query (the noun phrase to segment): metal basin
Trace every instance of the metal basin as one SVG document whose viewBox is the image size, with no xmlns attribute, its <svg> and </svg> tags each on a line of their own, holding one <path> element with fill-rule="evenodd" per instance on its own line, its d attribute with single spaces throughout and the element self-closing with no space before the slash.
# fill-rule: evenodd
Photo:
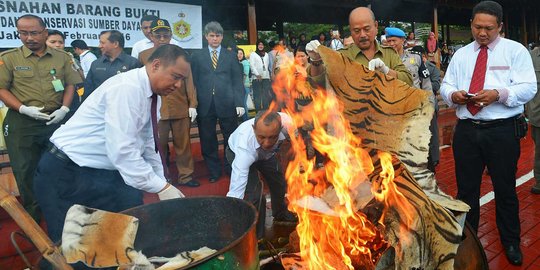
<svg viewBox="0 0 540 270">
<path fill-rule="evenodd" d="M 179 269 L 217 269 L 246 270 L 259 269 L 258 251 L 255 230 L 255 225 L 257 218 L 256 210 L 251 204 L 239 199 L 224 197 L 195 197 L 169 200 L 128 209 L 122 213 L 137 217 L 139 221 L 139 227 L 136 238 L 135 245 L 136 250 L 142 250 L 147 257 L 156 256 L 172 257 L 183 251 L 195 250 L 205 246 L 217 250 L 216 254 L 193 264 Z"/>
</svg>

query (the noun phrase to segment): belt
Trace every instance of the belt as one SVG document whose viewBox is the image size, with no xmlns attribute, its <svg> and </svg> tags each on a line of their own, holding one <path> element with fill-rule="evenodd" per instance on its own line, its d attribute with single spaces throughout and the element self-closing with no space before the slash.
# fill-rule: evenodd
<svg viewBox="0 0 540 270">
<path fill-rule="evenodd" d="M 63 151 L 58 148 L 53 144 L 51 143 L 49 147 L 48 152 L 52 154 L 58 158 L 64 161 L 71 161 L 71 160 Z"/>
<path fill-rule="evenodd" d="M 461 122 L 468 123 L 475 127 L 480 128 L 487 128 L 505 125 L 511 123 L 513 123 L 517 116 L 513 116 L 513 117 L 502 119 L 491 120 L 487 121 L 485 120 L 465 119 L 460 119 L 459 121 Z"/>
</svg>

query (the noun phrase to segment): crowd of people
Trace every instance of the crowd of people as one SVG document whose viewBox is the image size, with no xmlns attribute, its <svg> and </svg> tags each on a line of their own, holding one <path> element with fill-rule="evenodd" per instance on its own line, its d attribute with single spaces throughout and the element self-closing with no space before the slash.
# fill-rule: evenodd
<svg viewBox="0 0 540 270">
<path fill-rule="evenodd" d="M 471 29 L 474 41 L 457 51 L 451 59 L 446 43 L 440 49 L 442 63 L 449 66 L 443 80 L 434 58 L 439 48 L 432 32 L 424 45 L 403 29 L 386 27 L 383 41 L 377 41 L 378 23 L 371 9 L 361 7 L 353 10 L 349 17 L 350 34 L 342 39 L 339 31 L 332 30 L 329 40 L 324 32 L 308 41 L 305 34 L 272 44 L 258 39 L 255 51 L 248 56 L 241 48 L 228 49 L 222 45 L 224 29 L 217 21 L 206 23 L 203 32 L 208 45 L 190 55 L 174 41 L 169 21 L 153 16 L 144 16 L 140 23 L 145 38 L 134 45 L 130 55 L 124 52 L 124 36 L 117 30 L 105 30 L 99 34 L 100 58 L 96 57 L 82 39 L 70 43 L 78 59 L 64 51 L 65 38 L 61 32 L 47 28 L 41 17 L 29 14 L 20 17 L 16 24 L 23 46 L 0 53 L 0 99 L 9 108 L 3 126 L 9 158 L 25 208 L 38 223 L 43 213 L 51 240 L 60 241 L 65 215 L 70 206 L 77 204 L 116 212 L 142 204 L 142 192 L 157 193 L 161 201 L 185 196 L 177 187 L 198 187 L 201 183 L 193 177 L 194 168 L 189 131 L 192 123 L 197 121 L 202 155 L 208 170 L 210 184 L 218 181 L 224 173 L 230 177 L 230 187 L 227 196 L 245 199 L 256 205 L 259 210 L 258 237 L 264 234 L 265 203 L 261 201 L 260 173 L 270 189 L 274 221 L 294 224 L 298 218 L 287 209 L 285 200 L 286 184 L 282 168 L 276 154 L 282 141 L 287 139 L 290 119 L 286 114 L 271 111 L 270 103 L 276 99 L 271 85 L 285 59 L 294 59 L 302 74 L 316 82 L 323 80 L 326 71 L 318 52 L 319 46 L 326 46 L 354 61 L 430 93 L 435 111 L 430 127 L 431 137 L 427 167 L 434 173 L 439 161 L 439 149 L 437 119 L 437 95 L 455 110 L 458 118 L 453 145 L 459 199 L 472 207 L 466 219 L 476 231 L 479 223 L 479 199 L 481 178 L 487 166 L 493 183 L 497 208 L 497 226 L 510 264 L 521 265 L 519 205 L 515 190 L 517 162 L 520 152 L 519 139 L 524 136 L 523 107 L 527 103 L 535 143 L 539 137 L 537 84 L 540 56 L 538 48 L 529 53 L 521 44 L 499 36 L 502 26 L 502 7 L 494 1 L 483 1 L 474 7 L 471 19 Z M 176 158 L 177 179 L 168 171 L 170 133 Z M 223 157 L 218 150 L 217 123 L 223 135 L 225 149 Z M 250 120 L 247 101 L 253 101 L 256 116 Z M 535 176 L 540 170 L 540 150 L 536 149 Z M 540 182 L 531 191 L 540 195 Z"/>
</svg>

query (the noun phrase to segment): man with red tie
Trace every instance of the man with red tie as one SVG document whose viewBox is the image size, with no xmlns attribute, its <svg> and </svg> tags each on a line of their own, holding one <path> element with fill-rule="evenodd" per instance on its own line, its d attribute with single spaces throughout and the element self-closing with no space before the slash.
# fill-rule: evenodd
<svg viewBox="0 0 540 270">
<path fill-rule="evenodd" d="M 467 220 L 474 229 L 478 231 L 480 206 L 480 188 L 484 167 L 488 168 L 495 193 L 496 213 L 496 221 L 502 243 L 505 248 L 507 258 L 512 265 L 522 265 L 522 254 L 520 248 L 520 234 L 519 203 L 515 189 L 517 165 L 520 153 L 520 140 L 526 133 L 524 119 L 521 115 L 523 111 L 523 105 L 533 98 L 537 90 L 535 75 L 530 55 L 525 47 L 519 43 L 500 37 L 499 33 L 502 28 L 502 7 L 498 3 L 491 1 L 482 1 L 473 8 L 471 24 L 471 29 L 474 41 L 456 52 L 449 65 L 440 90 L 444 101 L 456 109 L 458 120 L 453 140 L 453 149 L 458 190 L 457 198 L 470 205 L 471 209 L 467 215 Z"/>
</svg>

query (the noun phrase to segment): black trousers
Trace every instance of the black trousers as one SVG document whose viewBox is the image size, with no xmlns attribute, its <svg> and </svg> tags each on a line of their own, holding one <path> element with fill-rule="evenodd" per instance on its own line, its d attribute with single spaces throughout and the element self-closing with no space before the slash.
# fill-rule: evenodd
<svg viewBox="0 0 540 270">
<path fill-rule="evenodd" d="M 506 246 L 511 245 L 520 245 L 519 203 L 515 188 L 517 165 L 520 154 L 520 143 L 515 134 L 515 125 L 513 119 L 508 119 L 497 124 L 483 127 L 468 120 L 458 120 L 453 140 L 453 150 L 455 162 L 455 168 L 458 191 L 457 198 L 468 204 L 471 208 L 466 219 L 477 232 L 479 226 L 480 208 L 479 201 L 482 176 L 485 167 L 487 166 L 492 182 L 495 195 L 496 213 L 496 221 L 502 244 Z"/>
<path fill-rule="evenodd" d="M 261 173 L 270 191 L 272 212 L 273 217 L 277 217 L 284 214 L 287 210 L 287 206 L 285 202 L 285 195 L 287 188 L 287 184 L 284 176 L 284 172 L 278 158 L 275 155 L 267 160 L 260 160 L 251 165 L 248 176 L 248 181 L 244 197 L 245 200 L 250 202 L 258 209 L 257 236 L 259 239 L 264 237 L 265 222 L 266 214 L 266 202 L 263 198 L 261 201 L 263 188 L 262 183 L 259 179 L 258 171 Z M 227 147 L 225 152 L 227 160 L 232 163 L 236 155 Z"/>
<path fill-rule="evenodd" d="M 201 151 L 210 174 L 210 178 L 218 179 L 221 175 L 222 170 L 221 163 L 218 153 L 218 148 L 219 144 L 217 138 L 216 125 L 219 119 L 220 128 L 223 135 L 224 150 L 226 148 L 228 140 L 230 136 L 238 126 L 238 120 L 236 116 L 230 117 L 219 117 L 216 112 L 214 100 L 213 100 L 208 113 L 205 117 L 198 116 L 198 127 L 201 146 Z M 228 174 L 231 170 L 230 165 L 225 158 L 225 169 Z"/>
<path fill-rule="evenodd" d="M 43 212 L 47 224 L 48 234 L 53 242 L 57 242 L 61 240 L 64 223 L 67 212 L 72 205 L 77 204 L 108 211 L 119 212 L 143 204 L 143 192 L 126 184 L 118 171 L 92 168 L 79 166 L 67 158 L 61 158 L 56 154 L 47 151 L 42 155 L 37 168 L 34 180 L 34 191 L 38 202 Z"/>
</svg>

